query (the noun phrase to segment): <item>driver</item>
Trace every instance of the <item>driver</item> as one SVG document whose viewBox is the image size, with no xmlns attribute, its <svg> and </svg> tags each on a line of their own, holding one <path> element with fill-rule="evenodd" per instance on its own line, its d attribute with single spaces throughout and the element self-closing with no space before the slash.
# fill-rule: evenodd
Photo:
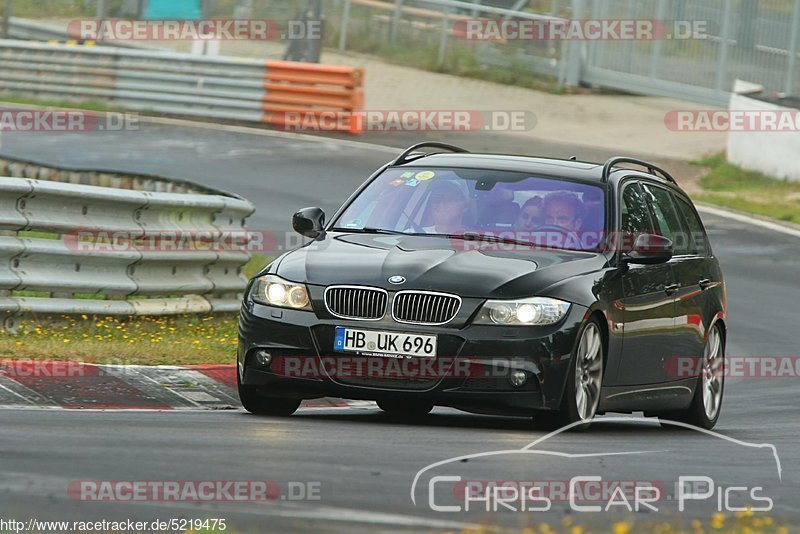
<svg viewBox="0 0 800 534">
<path fill-rule="evenodd" d="M 463 222 L 468 206 L 468 201 L 462 189 L 458 184 L 451 182 L 442 182 L 434 185 L 428 204 L 432 222 L 431 226 L 423 227 L 424 233 L 447 234 L 453 234 L 464 230 Z"/>
<path fill-rule="evenodd" d="M 584 210 L 583 202 L 575 194 L 563 191 L 559 191 L 551 193 L 545 197 L 543 207 L 545 222 L 546 225 L 559 227 L 569 232 L 578 232 L 583 224 Z"/>
</svg>

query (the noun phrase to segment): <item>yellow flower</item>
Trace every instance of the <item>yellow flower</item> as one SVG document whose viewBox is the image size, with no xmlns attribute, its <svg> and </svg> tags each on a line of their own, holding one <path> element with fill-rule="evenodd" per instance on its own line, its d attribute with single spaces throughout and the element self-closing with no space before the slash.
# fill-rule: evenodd
<svg viewBox="0 0 800 534">
<path fill-rule="evenodd" d="M 580 525 L 574 525 L 570 530 L 570 534 L 583 534 L 583 527 Z"/>
<path fill-rule="evenodd" d="M 753 513 L 752 509 L 748 506 L 745 511 L 740 511 L 735 513 L 736 518 L 749 517 L 753 515 Z"/>
<path fill-rule="evenodd" d="M 627 522 L 615 522 L 612 527 L 613 534 L 628 534 L 630 531 L 631 525 Z"/>
<path fill-rule="evenodd" d="M 718 530 L 722 528 L 724 524 L 725 520 L 725 515 L 721 513 L 716 513 L 711 516 L 710 526 L 714 529 Z"/>
</svg>

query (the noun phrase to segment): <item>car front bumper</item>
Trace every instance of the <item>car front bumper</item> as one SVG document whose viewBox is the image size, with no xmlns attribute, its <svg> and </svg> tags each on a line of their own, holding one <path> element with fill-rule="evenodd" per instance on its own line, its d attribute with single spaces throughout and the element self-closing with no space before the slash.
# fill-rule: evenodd
<svg viewBox="0 0 800 534">
<path fill-rule="evenodd" d="M 238 367 L 241 384 L 248 386 L 257 386 L 262 395 L 306 399 L 327 396 L 361 400 L 373 400 L 407 398 L 483 413 L 522 414 L 529 415 L 534 410 L 556 409 L 560 406 L 571 355 L 578 332 L 587 312 L 586 308 L 574 304 L 561 322 L 552 326 L 518 327 L 485 325 L 443 326 L 422 326 L 396 323 L 389 319 L 379 322 L 359 321 L 319 317 L 313 312 L 277 308 L 263 305 L 247 300 L 242 307 L 239 324 Z M 333 351 L 335 326 L 360 329 L 438 335 L 438 354 L 435 360 L 422 363 L 419 358 L 392 358 L 355 355 Z M 527 379 L 521 386 L 513 386 L 509 378 L 517 370 L 525 371 Z M 256 360 L 255 352 L 260 349 L 268 351 L 273 358 L 267 367 Z"/>
</svg>

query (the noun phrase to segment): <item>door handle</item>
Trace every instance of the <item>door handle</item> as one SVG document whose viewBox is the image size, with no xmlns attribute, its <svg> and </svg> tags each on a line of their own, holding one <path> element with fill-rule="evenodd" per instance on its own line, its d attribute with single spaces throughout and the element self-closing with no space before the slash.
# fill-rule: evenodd
<svg viewBox="0 0 800 534">
<path fill-rule="evenodd" d="M 699 287 L 704 291 L 709 288 L 712 284 L 711 280 L 707 278 L 703 278 L 705 279 L 701 279 L 698 283 Z"/>
<path fill-rule="evenodd" d="M 676 283 L 676 284 L 667 285 L 664 289 L 665 293 L 669 296 L 673 295 L 676 292 L 680 289 L 681 285 Z"/>
</svg>

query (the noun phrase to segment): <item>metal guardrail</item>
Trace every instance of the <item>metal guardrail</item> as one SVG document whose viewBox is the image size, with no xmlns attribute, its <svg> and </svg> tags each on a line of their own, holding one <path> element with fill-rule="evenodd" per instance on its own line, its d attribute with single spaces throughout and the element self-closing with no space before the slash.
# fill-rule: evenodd
<svg viewBox="0 0 800 534">
<path fill-rule="evenodd" d="M 0 299 L 0 313 L 5 313 L 7 328 L 16 313 L 156 315 L 232 311 L 238 310 L 246 281 L 239 271 L 250 257 L 246 247 L 245 219 L 254 211 L 253 205 L 244 199 L 215 195 L 160 193 L 61 183 L 19 178 L 0 178 Z M 133 245 L 132 236 L 144 243 L 159 243 L 164 236 L 213 236 L 222 234 L 235 235 L 238 247 L 197 246 L 197 241 L 176 239 L 169 247 Z M 28 296 L 21 292 L 47 293 L 49 296 Z"/>
<path fill-rule="evenodd" d="M 453 65 L 474 61 L 481 69 L 498 68 L 556 77 L 559 83 L 569 86 L 590 86 L 689 100 L 722 107 L 727 105 L 734 80 L 743 79 L 765 86 L 765 94 L 781 93 L 796 96 L 800 90 L 800 0 L 789 0 L 771 3 L 730 0 L 606 0 L 595 2 L 584 0 L 553 0 L 546 2 L 501 2 L 512 9 L 482 4 L 481 0 L 325 0 L 323 9 L 329 46 L 338 46 L 339 50 L 393 55 L 406 50 L 427 58 L 446 71 Z M 687 38 L 644 40 L 616 39 L 558 40 L 465 40 L 453 31 L 454 22 L 477 18 L 500 20 L 644 20 L 663 21 L 665 30 L 674 31 L 674 23 L 698 24 L 698 35 Z M 272 0 L 268 2 L 217 3 L 213 16 L 240 18 L 242 10 L 250 17 L 274 17 L 276 12 L 290 18 L 297 8 L 295 0 Z M 29 28 L 13 36 L 36 38 L 37 29 Z M 54 38 L 53 33 L 38 38 Z M 61 28 L 60 39 L 67 35 Z M 134 44 L 102 42 L 117 45 Z M 32 23 L 20 20 L 19 25 Z"/>
<path fill-rule="evenodd" d="M 204 56 L 153 50 L 131 50 L 101 46 L 79 47 L 12 40 L 0 40 L 0 91 L 53 97 L 100 100 L 113 103 L 128 109 L 205 118 L 277 124 L 275 103 L 285 103 L 278 108 L 282 113 L 330 110 L 347 113 L 360 108 L 363 97 L 362 90 L 363 70 L 349 67 L 287 62 Z M 290 71 L 293 75 L 282 81 L 279 75 Z"/>
<path fill-rule="evenodd" d="M 10 38 L 35 41 L 59 41 L 70 38 L 67 33 L 64 27 L 16 17 L 10 17 L 8 28 Z M 136 43 L 125 41 L 107 41 L 102 44 L 107 45 L 126 48 L 141 49 L 153 48 Z"/>
</svg>

